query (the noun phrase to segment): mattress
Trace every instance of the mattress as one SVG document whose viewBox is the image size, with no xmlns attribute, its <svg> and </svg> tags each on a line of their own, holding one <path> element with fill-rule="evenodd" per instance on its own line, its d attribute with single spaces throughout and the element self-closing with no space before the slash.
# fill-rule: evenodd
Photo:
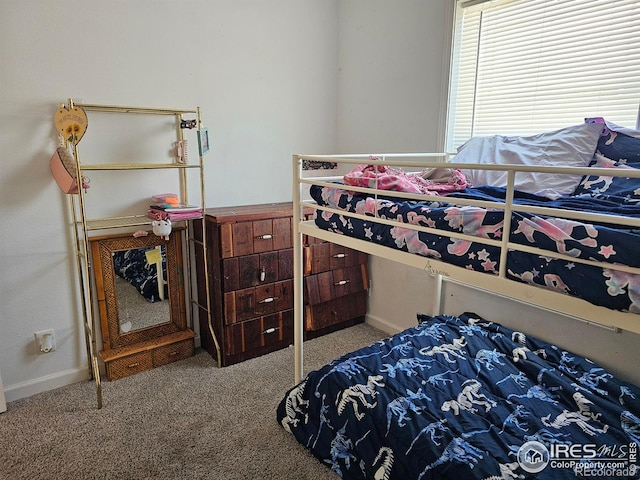
<svg viewBox="0 0 640 480">
<path fill-rule="evenodd" d="M 393 226 L 377 223 L 373 216 L 499 241 L 503 238 L 504 216 L 502 210 L 468 206 L 455 206 L 455 197 L 489 201 L 504 201 L 506 192 L 504 188 L 487 186 L 470 188 L 445 196 L 439 201 L 422 202 L 382 197 L 376 198 L 346 190 L 342 186 L 330 187 L 313 185 L 310 190 L 311 195 L 318 204 L 347 212 L 370 216 L 372 220 L 363 220 L 328 212 L 316 211 L 315 223 L 320 228 L 416 254 L 437 259 L 453 265 L 490 274 L 498 274 L 500 267 L 500 247 L 452 238 L 441 234 L 421 232 L 400 226 Z M 581 298 L 593 304 L 621 311 L 640 312 L 640 275 L 583 264 L 564 259 L 554 259 L 549 256 L 511 250 L 507 254 L 506 276 L 511 279 L 540 286 Z M 638 267 L 640 263 L 636 248 L 640 241 L 640 231 L 629 227 L 581 223 L 577 221 L 518 212 L 513 212 L 511 220 L 510 241 L 517 244 L 536 247 L 570 257 Z M 566 196 L 553 200 L 527 193 L 516 192 L 513 204 L 524 204 L 559 209 L 567 209 L 598 213 L 610 213 L 631 217 L 640 217 L 640 202 L 609 196 L 597 198 L 587 195 Z"/>
<path fill-rule="evenodd" d="M 469 313 L 458 316 L 418 317 L 419 325 L 339 358 L 310 374 L 284 396 L 277 410 L 278 423 L 343 479 L 471 479 L 528 478 L 553 479 L 586 476 L 601 478 L 635 478 L 637 474 L 635 455 L 640 438 L 640 388 L 623 382 L 585 358 Z"/>
</svg>

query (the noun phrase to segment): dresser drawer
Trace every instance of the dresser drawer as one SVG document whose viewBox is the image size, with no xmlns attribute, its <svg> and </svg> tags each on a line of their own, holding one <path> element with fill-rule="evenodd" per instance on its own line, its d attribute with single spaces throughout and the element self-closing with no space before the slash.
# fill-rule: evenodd
<svg viewBox="0 0 640 480">
<path fill-rule="evenodd" d="M 325 302 L 312 305 L 305 305 L 305 327 L 307 331 L 313 331 L 318 330 L 349 321 L 354 318 L 366 315 L 367 311 L 367 291 L 362 291 L 357 293 L 348 295 Z"/>
<path fill-rule="evenodd" d="M 344 268 L 367 263 L 367 254 L 347 248 L 343 246 L 325 242 L 320 243 L 314 243 L 304 248 L 304 274 L 306 275 Z"/>
<path fill-rule="evenodd" d="M 256 350 L 264 350 L 265 347 L 281 345 L 282 346 L 290 345 L 293 339 L 293 310 L 284 311 L 243 322 L 230 325 L 226 330 L 226 350 L 229 355 L 235 355 Z"/>
<path fill-rule="evenodd" d="M 293 246 L 292 240 L 291 217 L 283 217 L 260 220 L 226 223 L 219 226 L 220 232 L 220 248 L 221 258 L 228 258 L 290 248 Z"/>
<path fill-rule="evenodd" d="M 191 357 L 194 353 L 194 341 L 191 339 L 160 347 L 159 347 L 153 351 L 153 363 L 155 367 L 168 364 L 173 362 Z"/>
<path fill-rule="evenodd" d="M 341 297 L 365 290 L 367 289 L 368 279 L 365 265 L 356 265 L 351 267 L 309 275 L 305 279 L 305 302 L 313 305 L 329 301 L 335 298 Z"/>
<path fill-rule="evenodd" d="M 122 378 L 154 368 L 153 365 L 152 351 L 144 351 L 106 362 L 105 361 L 107 377 L 110 380 L 114 380 Z"/>
<path fill-rule="evenodd" d="M 226 293 L 224 295 L 224 320 L 226 325 L 242 322 L 257 317 L 274 313 L 281 310 L 285 310 L 293 308 L 293 280 L 283 281 Z"/>
<path fill-rule="evenodd" d="M 293 278 L 293 252 L 292 248 L 279 250 L 237 257 L 233 257 L 222 260 L 222 288 L 224 292 L 228 292 L 289 279 Z"/>
</svg>

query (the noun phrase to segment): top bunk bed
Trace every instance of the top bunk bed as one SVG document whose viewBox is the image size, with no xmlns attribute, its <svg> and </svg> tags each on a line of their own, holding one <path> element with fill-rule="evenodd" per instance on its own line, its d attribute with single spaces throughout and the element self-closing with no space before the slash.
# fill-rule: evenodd
<svg viewBox="0 0 640 480">
<path fill-rule="evenodd" d="M 460 148 L 457 154 L 294 155 L 294 275 L 296 382 L 302 379 L 302 235 L 312 236 L 427 271 L 436 278 L 434 315 L 439 313 L 439 289 L 443 279 L 451 280 L 615 330 L 621 329 L 640 334 L 640 257 L 637 253 L 640 240 L 640 133 L 592 118 L 583 124 L 529 137 L 475 137 Z M 333 175 L 317 176 L 328 168 Z"/>
</svg>

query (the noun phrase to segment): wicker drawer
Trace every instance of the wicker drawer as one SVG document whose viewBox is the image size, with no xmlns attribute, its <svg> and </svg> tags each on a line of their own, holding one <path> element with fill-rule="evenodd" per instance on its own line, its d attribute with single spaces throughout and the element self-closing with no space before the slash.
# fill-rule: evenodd
<svg viewBox="0 0 640 480">
<path fill-rule="evenodd" d="M 293 308 L 293 283 L 291 279 L 286 281 L 269 284 L 251 288 L 230 292 L 224 294 L 224 316 L 225 324 L 229 325 L 261 316 L 272 314 L 278 311 L 287 310 Z"/>
<path fill-rule="evenodd" d="M 285 311 L 239 323 L 229 326 L 226 330 L 226 348 L 229 355 L 236 355 L 248 352 L 259 351 L 269 347 L 282 347 L 292 343 L 293 337 L 292 333 L 293 329 L 293 310 L 287 310 Z"/>
<path fill-rule="evenodd" d="M 122 378 L 154 368 L 153 367 L 152 351 L 145 351 L 119 358 L 105 363 L 106 365 L 107 378 L 110 380 L 114 380 Z"/>
<path fill-rule="evenodd" d="M 227 258 L 285 249 L 292 248 L 292 236 L 291 217 L 283 217 L 233 223 L 226 223 L 219 226 L 220 232 L 220 252 L 222 258 Z"/>
<path fill-rule="evenodd" d="M 191 357 L 194 353 L 194 341 L 191 339 L 160 347 L 159 347 L 153 351 L 153 364 L 155 367 L 168 364 L 173 362 Z"/>
<path fill-rule="evenodd" d="M 304 274 L 306 275 L 346 268 L 352 266 L 363 264 L 367 264 L 367 254 L 347 248 L 343 246 L 326 242 L 313 243 L 304 248 Z"/>
<path fill-rule="evenodd" d="M 342 323 L 354 318 L 366 315 L 367 311 L 367 291 L 362 291 L 357 293 L 345 296 L 321 303 L 313 305 L 305 305 L 305 327 L 307 331 L 313 331 L 318 330 Z"/>
<path fill-rule="evenodd" d="M 190 357 L 194 354 L 194 341 L 195 333 L 190 328 L 120 348 L 116 349 L 102 350 L 100 355 L 105 364 L 108 380 L 115 380 L 159 366 Z"/>
</svg>

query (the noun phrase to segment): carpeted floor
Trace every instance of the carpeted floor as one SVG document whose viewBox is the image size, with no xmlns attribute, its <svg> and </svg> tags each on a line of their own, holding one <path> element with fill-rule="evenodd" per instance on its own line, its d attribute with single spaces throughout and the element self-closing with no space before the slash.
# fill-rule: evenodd
<svg viewBox="0 0 640 480">
<path fill-rule="evenodd" d="M 335 480 L 339 477 L 316 459 L 276 422 L 275 411 L 286 390 L 293 385 L 293 349 L 289 348 L 232 366 L 220 369 L 207 353 L 199 350 L 192 358 L 113 382 L 103 382 L 103 409 L 96 409 L 95 383 L 88 381 L 68 386 L 9 403 L 7 412 L 0 415 L 0 480 L 162 479 L 176 480 L 199 479 L 233 480 L 248 479 L 294 479 Z M 364 323 L 348 329 L 305 342 L 305 371 L 315 369 L 342 354 L 373 342 L 384 336 L 382 332 Z"/>
<path fill-rule="evenodd" d="M 168 298 L 163 301 L 149 302 L 130 284 L 125 280 L 115 275 L 115 281 L 116 295 L 118 310 L 118 318 L 121 329 L 123 333 L 167 322 L 171 320 L 170 307 Z"/>
</svg>

